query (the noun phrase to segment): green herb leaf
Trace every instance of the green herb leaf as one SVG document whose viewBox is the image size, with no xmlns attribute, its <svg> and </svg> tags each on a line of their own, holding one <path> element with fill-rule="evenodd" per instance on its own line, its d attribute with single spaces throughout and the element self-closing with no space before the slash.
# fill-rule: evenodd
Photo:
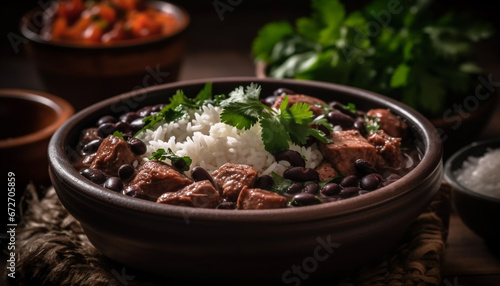
<svg viewBox="0 0 500 286">
<path fill-rule="evenodd" d="M 259 30 L 257 38 L 253 42 L 252 49 L 252 53 L 258 58 L 267 62 L 272 50 L 276 43 L 277 43 L 289 36 L 293 34 L 293 27 L 289 23 L 285 22 L 278 22 L 274 23 L 270 23 Z"/>
<path fill-rule="evenodd" d="M 187 171 L 192 162 L 192 160 L 189 156 L 185 156 L 181 157 L 176 155 L 169 147 L 167 151 L 165 151 L 162 147 L 154 152 L 153 152 L 151 158 L 150 156 L 149 160 L 155 160 L 161 162 L 167 159 L 171 160 L 171 165 L 178 167 L 181 166 L 183 167 L 177 169 L 182 172 Z M 184 162 L 181 164 L 177 163 L 180 161 Z"/>
<path fill-rule="evenodd" d="M 157 123 L 162 122 L 166 123 L 175 121 L 186 115 L 188 109 L 198 109 L 207 104 L 220 105 L 220 102 L 226 97 L 223 95 L 217 95 L 213 100 L 212 89 L 212 83 L 206 83 L 203 89 L 199 92 L 195 98 L 191 98 L 185 95 L 182 90 L 177 90 L 175 94 L 170 99 L 170 103 L 163 108 L 160 112 L 151 115 L 144 118 L 143 121 L 146 125 L 134 135 L 134 137 L 148 129 L 152 129 Z"/>
<path fill-rule="evenodd" d="M 123 134 L 123 133 L 119 131 L 115 131 L 113 134 L 113 136 L 116 136 L 121 138 L 124 139 Z"/>
<path fill-rule="evenodd" d="M 260 119 L 260 123 L 262 130 L 261 139 L 265 146 L 265 150 L 272 154 L 275 154 L 281 151 L 288 150 L 289 148 L 289 141 L 291 140 L 286 128 L 279 119 L 279 118 L 269 113 L 265 113 Z"/>
<path fill-rule="evenodd" d="M 369 133 L 376 133 L 380 128 L 380 122 L 379 124 L 380 119 L 377 117 L 365 115 L 366 131 Z"/>
<path fill-rule="evenodd" d="M 163 148 L 160 148 L 153 152 L 152 151 L 152 156 L 148 159 L 151 160 L 162 161 L 166 159 L 167 157 L 168 156 L 164 155 L 165 151 Z"/>
<path fill-rule="evenodd" d="M 272 172 L 271 175 L 272 178 L 274 183 L 271 189 L 271 191 L 281 194 L 285 193 L 292 183 L 292 181 L 288 179 L 286 179 L 274 172 Z"/>
</svg>

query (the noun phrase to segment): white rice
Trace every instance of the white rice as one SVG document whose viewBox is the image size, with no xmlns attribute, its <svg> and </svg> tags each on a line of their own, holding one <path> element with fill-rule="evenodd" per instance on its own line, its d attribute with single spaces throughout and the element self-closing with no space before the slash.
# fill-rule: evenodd
<svg viewBox="0 0 500 286">
<path fill-rule="evenodd" d="M 274 172 L 280 175 L 290 166 L 287 161 L 276 162 L 273 155 L 265 150 L 261 137 L 261 128 L 258 123 L 248 130 L 239 130 L 235 127 L 230 126 L 220 122 L 220 114 L 223 108 L 206 105 L 200 110 L 192 113 L 175 122 L 163 124 L 157 124 L 153 130 L 147 130 L 136 137 L 146 142 L 147 147 L 146 158 L 151 157 L 152 153 L 161 148 L 166 150 L 171 149 L 177 156 L 189 156 L 192 160 L 191 168 L 198 166 L 205 168 L 210 173 L 225 163 L 247 164 L 259 171 L 260 175 L 268 175 Z M 316 144 L 306 148 L 292 144 L 289 149 L 297 151 L 306 159 L 306 167 L 314 168 L 320 164 L 323 158 Z"/>
<path fill-rule="evenodd" d="M 454 174 L 458 182 L 469 189 L 485 195 L 497 198 L 500 198 L 500 178 L 499 174 L 500 166 L 500 149 L 488 149 L 484 155 L 480 157 L 468 157 L 466 161 L 464 161 L 461 169 L 455 171 Z"/>
</svg>

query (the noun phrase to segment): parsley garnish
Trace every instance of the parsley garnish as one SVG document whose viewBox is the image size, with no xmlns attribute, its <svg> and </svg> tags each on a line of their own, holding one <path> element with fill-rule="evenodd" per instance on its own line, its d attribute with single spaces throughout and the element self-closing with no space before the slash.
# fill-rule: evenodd
<svg viewBox="0 0 500 286">
<path fill-rule="evenodd" d="M 179 119 L 185 115 L 189 109 L 200 109 L 203 105 L 212 104 L 216 106 L 220 105 L 221 101 L 225 99 L 225 95 L 212 95 L 212 83 L 206 83 L 203 89 L 199 92 L 195 98 L 190 98 L 184 94 L 183 90 L 177 90 L 175 94 L 171 97 L 169 105 L 167 105 L 160 111 L 144 118 L 143 122 L 147 124 L 133 136 L 136 136 L 147 129 L 151 129 L 159 122 L 163 122 L 168 123 Z"/>
<path fill-rule="evenodd" d="M 291 180 L 283 178 L 281 176 L 274 172 L 272 172 L 271 174 L 272 180 L 273 178 L 274 183 L 272 186 L 271 191 L 281 194 L 285 193 L 287 189 L 291 186 L 292 182 Z"/>
<path fill-rule="evenodd" d="M 168 159 L 171 161 L 172 166 L 176 167 L 179 170 L 183 172 L 189 170 L 189 166 L 191 165 L 192 161 L 192 160 L 189 156 L 185 156 L 181 157 L 177 155 L 169 148 L 166 152 L 164 149 L 158 149 L 154 152 L 153 152 L 151 157 L 148 159 L 153 160 L 155 160 L 160 162 L 165 160 Z"/>
<path fill-rule="evenodd" d="M 121 138 L 124 139 L 123 134 L 123 133 L 119 131 L 115 131 L 113 134 L 113 136 L 116 136 Z"/>
<path fill-rule="evenodd" d="M 261 89 L 259 85 L 251 83 L 246 89 L 240 87 L 230 93 L 230 97 L 222 103 L 223 110 L 220 117 L 222 122 L 240 129 L 249 129 L 259 121 L 262 128 L 262 133 L 261 138 L 267 151 L 272 154 L 289 149 L 289 142 L 299 145 L 304 145 L 310 136 L 312 136 L 324 143 L 330 142 L 321 130 L 309 127 L 312 124 L 320 124 L 325 126 L 330 129 L 332 128 L 324 118 L 315 118 L 308 104 L 302 103 L 297 103 L 288 108 L 288 96 L 285 97 L 279 109 L 279 112 L 267 106 L 259 101 L 259 97 Z"/>
<path fill-rule="evenodd" d="M 380 123 L 379 125 L 380 119 L 377 117 L 365 115 L 366 131 L 369 133 L 376 133 L 380 128 Z"/>
</svg>

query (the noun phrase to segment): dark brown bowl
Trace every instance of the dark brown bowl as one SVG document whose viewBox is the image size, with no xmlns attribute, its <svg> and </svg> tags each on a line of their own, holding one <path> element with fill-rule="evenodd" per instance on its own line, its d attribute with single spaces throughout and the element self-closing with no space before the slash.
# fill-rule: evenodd
<svg viewBox="0 0 500 286">
<path fill-rule="evenodd" d="M 19 197 L 30 180 L 36 186 L 48 187 L 50 183 L 48 172 L 48 159 L 47 150 L 50 138 L 53 134 L 74 112 L 73 108 L 66 100 L 47 93 L 36 91 L 13 89 L 0 89 L 0 121 L 3 127 L 0 137 L 0 157 L 2 174 L 6 177 L 9 172 L 14 174 L 17 192 Z"/>
<path fill-rule="evenodd" d="M 45 88 L 50 92 L 65 98 L 78 110 L 114 95 L 159 84 L 176 81 L 184 58 L 186 31 L 190 23 L 190 18 L 187 12 L 180 7 L 171 3 L 160 1 L 149 1 L 147 4 L 159 10 L 171 12 L 176 16 L 179 24 L 177 31 L 170 35 L 145 40 L 141 39 L 130 40 L 108 46 L 101 45 L 91 46 L 85 46 L 68 43 L 51 42 L 44 39 L 39 35 L 43 25 L 42 18 L 44 13 L 39 7 L 22 17 L 20 31 L 29 40 L 28 51 L 36 66 Z"/>
<path fill-rule="evenodd" d="M 500 217 L 500 198 L 496 198 L 484 195 L 468 188 L 460 184 L 456 179 L 455 172 L 462 167 L 463 162 L 467 160 L 469 156 L 478 157 L 483 156 L 488 149 L 500 148 L 500 139 L 486 140 L 488 141 L 475 142 L 461 149 L 454 154 L 446 161 L 445 168 L 445 179 L 449 182 L 452 187 L 452 202 L 455 211 L 462 220 L 468 227 L 485 240 L 487 244 L 500 254 L 500 247 L 497 245 L 500 240 L 500 222 L 498 218 Z M 491 174 L 491 176 L 498 176 L 498 174 Z"/>
<path fill-rule="evenodd" d="M 76 114 L 54 136 L 49 146 L 51 179 L 62 203 L 81 224 L 93 245 L 107 256 L 130 267 L 178 280 L 221 284 L 269 282 L 284 284 L 309 282 L 343 274 L 379 257 L 396 245 L 414 219 L 425 210 L 440 186 L 442 178 L 442 150 L 439 136 L 430 122 L 415 111 L 393 100 L 364 90 L 338 85 L 308 81 L 265 79 L 244 77 L 236 78 L 207 79 L 188 81 L 147 88 L 147 97 L 138 92 L 131 92 L 98 103 Z M 423 154 L 420 164 L 400 180 L 369 194 L 337 202 L 297 208 L 247 211 L 229 211 L 213 209 L 197 209 L 159 204 L 122 195 L 93 184 L 78 173 L 70 162 L 80 131 L 96 122 L 103 115 L 129 111 L 131 102 L 135 104 L 134 108 L 164 102 L 180 88 L 187 94 L 196 94 L 206 82 L 212 82 L 214 94 L 228 93 L 237 87 L 256 82 L 262 86 L 264 96 L 281 87 L 287 87 L 297 92 L 316 96 L 326 100 L 355 103 L 359 109 L 389 108 L 408 122 L 416 144 Z"/>
</svg>

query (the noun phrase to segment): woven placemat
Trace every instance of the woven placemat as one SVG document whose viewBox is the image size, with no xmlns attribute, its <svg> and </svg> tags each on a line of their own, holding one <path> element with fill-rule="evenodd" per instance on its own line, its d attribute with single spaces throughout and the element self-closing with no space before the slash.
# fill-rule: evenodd
<svg viewBox="0 0 500 286">
<path fill-rule="evenodd" d="M 16 279 L 7 279 L 11 285 L 94 285 L 183 285 L 182 283 L 160 282 L 153 280 L 150 276 L 125 267 L 103 256 L 91 244 L 79 224 L 62 206 L 54 190 L 50 188 L 44 198 L 39 200 L 35 191 L 27 191 L 26 196 L 29 206 L 22 218 L 17 234 L 18 244 L 16 248 L 18 256 L 17 272 Z M 448 184 L 443 184 L 428 209 L 413 222 L 397 249 L 383 257 L 376 263 L 366 266 L 340 281 L 324 284 L 329 285 L 337 284 L 342 286 L 359 285 L 439 285 L 441 280 L 440 267 L 445 248 L 450 211 L 449 188 Z"/>
</svg>

